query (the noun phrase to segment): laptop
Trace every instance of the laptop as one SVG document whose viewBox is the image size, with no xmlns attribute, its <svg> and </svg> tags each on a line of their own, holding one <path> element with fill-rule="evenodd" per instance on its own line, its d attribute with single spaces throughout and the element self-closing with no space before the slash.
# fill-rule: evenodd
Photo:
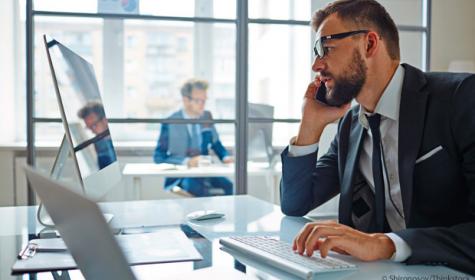
<svg viewBox="0 0 475 280">
<path fill-rule="evenodd" d="M 69 252 L 86 279 L 136 279 L 128 263 L 140 264 L 202 260 L 201 256 L 191 242 L 180 229 L 171 228 L 160 230 L 155 233 L 114 236 L 97 204 L 84 196 L 62 184 L 49 178 L 30 167 L 26 165 L 25 170 L 28 181 L 41 199 L 57 228 Z"/>
<path fill-rule="evenodd" d="M 97 204 L 78 193 L 59 183 L 52 180 L 29 167 L 25 167 L 26 176 L 31 186 L 36 192 L 43 202 L 45 207 L 55 224 L 78 267 L 86 279 L 121 279 L 125 280 L 136 279 L 122 251 L 114 237 L 110 228 Z"/>
</svg>

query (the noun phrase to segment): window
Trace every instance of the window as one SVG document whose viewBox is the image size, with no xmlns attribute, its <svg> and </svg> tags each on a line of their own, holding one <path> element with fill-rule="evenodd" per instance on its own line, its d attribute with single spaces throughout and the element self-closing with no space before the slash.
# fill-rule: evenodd
<svg viewBox="0 0 475 280">
<path fill-rule="evenodd" d="M 311 49 L 314 34 L 308 24 L 312 11 L 330 2 L 326 0 L 247 0 L 249 19 L 242 19 L 238 8 L 241 1 L 188 0 L 166 1 L 141 0 L 138 9 L 132 13 L 125 10 L 121 18 L 98 12 L 98 0 L 71 1 L 34 0 L 34 82 L 36 141 L 60 141 L 62 132 L 57 120 L 59 113 L 41 37 L 43 33 L 51 35 L 91 62 L 94 66 L 108 115 L 114 119 L 111 129 L 116 141 L 146 142 L 151 146 L 155 145 L 160 126 L 168 116 L 179 108 L 182 102 L 179 89 L 183 81 L 192 77 L 204 78 L 210 82 L 207 107 L 212 112 L 223 143 L 235 152 L 247 145 L 250 153 L 255 148 L 264 147 L 265 152 L 261 157 L 256 153 L 252 160 L 279 161 L 278 152 L 297 131 L 300 116 L 301 98 L 312 75 L 311 69 L 312 57 Z M 402 60 L 422 68 L 428 68 L 429 29 L 427 25 L 429 0 L 380 1 L 393 16 L 400 31 Z M 243 132 L 244 126 L 239 126 L 242 116 L 235 110 L 237 102 L 247 102 L 249 110 L 248 143 L 235 143 L 236 136 Z M 1 99 L 16 104 L 15 108 L 25 108 L 24 95 L 16 95 Z M 236 70 L 242 67 L 248 69 L 248 88 L 243 88 L 239 83 L 244 80 Z M 9 137 L 15 140 L 25 140 L 24 130 L 18 124 L 17 134 Z M 16 77 L 15 92 L 21 92 L 25 84 L 22 77 Z M 243 46 L 249 61 L 238 60 L 237 49 Z M 247 22 L 247 42 L 243 41 L 246 37 L 239 29 L 241 22 Z M 24 112 L 13 112 L 21 124 Z M 25 45 L 17 36 L 14 47 Z M 247 100 L 241 99 L 241 93 L 247 93 Z M 18 29 L 24 20 L 15 23 Z M 1 4 L 6 5 L 25 5 L 21 4 Z"/>
<path fill-rule="evenodd" d="M 125 20 L 106 20 L 89 18 L 39 17 L 35 24 L 35 115 L 40 118 L 60 118 L 49 67 L 44 50 L 42 34 L 47 34 L 61 42 L 90 62 L 94 65 L 104 102 L 109 118 L 166 118 L 181 107 L 181 96 L 179 90 L 183 82 L 190 78 L 195 77 L 206 79 L 210 84 L 207 109 L 216 113 L 215 117 L 219 118 L 227 111 L 226 118 L 234 120 L 235 96 L 235 25 L 219 23 L 200 23 L 173 21 Z M 134 141 L 136 133 L 126 129 L 117 131 L 114 135 L 116 141 Z M 145 137 L 142 141 L 156 141 L 156 130 L 138 133 Z M 113 36 L 116 43 L 110 43 L 105 33 L 112 30 L 116 32 Z M 37 132 L 37 140 L 42 141 L 52 136 Z M 121 84 L 114 92 L 106 84 Z M 56 31 L 58 22 L 62 27 L 61 32 Z M 232 139 L 234 135 L 228 135 L 227 139 Z M 108 68 L 114 72 L 109 73 Z M 202 35 L 197 38 L 197 33 Z"/>
</svg>

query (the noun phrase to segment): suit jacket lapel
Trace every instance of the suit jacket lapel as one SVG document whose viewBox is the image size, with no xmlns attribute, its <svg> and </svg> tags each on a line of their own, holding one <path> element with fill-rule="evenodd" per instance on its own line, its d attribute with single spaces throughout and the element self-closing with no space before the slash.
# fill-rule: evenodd
<svg viewBox="0 0 475 280">
<path fill-rule="evenodd" d="M 363 133 L 364 129 L 361 125 L 357 120 L 353 120 L 353 127 L 348 128 L 350 134 L 348 138 L 347 149 L 348 147 L 347 157 L 346 157 L 343 175 L 341 183 L 341 186 L 339 210 L 340 223 L 348 225 L 352 224 L 351 214 L 352 210 L 353 192 L 353 185 L 354 173 L 355 169 L 359 160 L 359 153 L 361 146 L 363 137 Z"/>
<path fill-rule="evenodd" d="M 422 88 L 426 83 L 426 79 L 421 71 L 407 64 L 402 64 L 405 69 L 405 73 L 401 97 L 399 118 L 398 153 L 398 161 L 400 185 L 406 225 L 408 225 L 410 218 L 412 202 L 414 170 L 416 158 L 418 154 L 423 134 L 425 120 L 426 108 L 428 93 Z"/>
</svg>

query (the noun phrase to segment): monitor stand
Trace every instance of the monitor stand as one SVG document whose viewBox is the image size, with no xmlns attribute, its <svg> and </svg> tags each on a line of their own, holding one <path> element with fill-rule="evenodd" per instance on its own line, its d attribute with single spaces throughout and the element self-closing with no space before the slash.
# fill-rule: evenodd
<svg viewBox="0 0 475 280">
<path fill-rule="evenodd" d="M 51 179 L 55 180 L 59 180 L 60 177 L 69 155 L 70 151 L 71 151 L 69 142 L 66 138 L 66 135 L 64 135 L 58 152 L 50 174 Z M 40 202 L 39 207 L 37 211 L 37 218 L 39 223 L 45 227 L 50 228 L 54 228 L 55 226 L 50 216 L 44 208 L 42 202 Z M 102 213 L 107 223 L 109 223 L 114 218 L 113 214 L 107 213 Z M 81 184 L 83 193 L 86 193 L 81 179 Z"/>
</svg>

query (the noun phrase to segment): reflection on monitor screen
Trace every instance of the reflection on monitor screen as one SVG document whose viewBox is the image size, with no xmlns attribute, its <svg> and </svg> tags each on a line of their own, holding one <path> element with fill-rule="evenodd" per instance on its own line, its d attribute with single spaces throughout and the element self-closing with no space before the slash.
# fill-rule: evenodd
<svg viewBox="0 0 475 280">
<path fill-rule="evenodd" d="M 47 41 L 45 36 L 45 41 L 50 61 L 50 65 L 56 89 L 61 114 L 67 137 L 74 153 L 74 158 L 80 175 L 87 194 L 94 197 L 101 196 L 109 189 L 107 187 L 115 182 L 114 177 L 120 178 L 116 154 L 110 133 L 106 116 L 93 66 L 81 57 L 54 39 Z"/>
</svg>

